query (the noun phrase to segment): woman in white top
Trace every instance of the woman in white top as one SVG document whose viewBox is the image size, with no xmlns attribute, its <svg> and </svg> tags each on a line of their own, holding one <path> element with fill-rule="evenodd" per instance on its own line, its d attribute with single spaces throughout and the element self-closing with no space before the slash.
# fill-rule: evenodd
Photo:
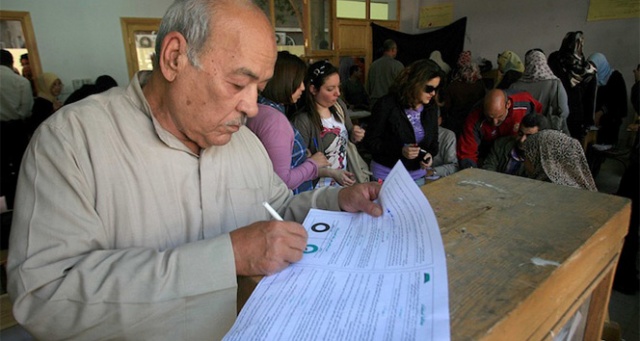
<svg viewBox="0 0 640 341">
<path fill-rule="evenodd" d="M 311 154 L 322 151 L 330 162 L 330 166 L 318 170 L 319 178 L 316 182 L 316 187 L 329 186 L 350 186 L 356 183 L 355 175 L 347 169 L 347 143 L 350 139 L 354 143 L 360 142 L 366 131 L 357 125 L 353 125 L 349 117 L 346 105 L 340 98 L 340 81 L 338 69 L 327 61 L 320 61 L 311 65 L 308 69 L 305 81 L 306 89 L 306 106 L 293 117 L 294 126 L 298 129 L 309 149 Z"/>
</svg>

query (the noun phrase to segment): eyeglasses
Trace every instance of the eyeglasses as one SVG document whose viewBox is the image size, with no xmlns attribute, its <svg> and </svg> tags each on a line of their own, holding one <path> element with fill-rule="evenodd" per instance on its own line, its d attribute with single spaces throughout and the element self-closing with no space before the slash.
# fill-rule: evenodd
<svg viewBox="0 0 640 341">
<path fill-rule="evenodd" d="M 424 92 L 427 93 L 438 92 L 439 88 L 439 86 L 437 86 L 435 87 L 430 85 L 426 85 L 424 89 Z"/>
</svg>

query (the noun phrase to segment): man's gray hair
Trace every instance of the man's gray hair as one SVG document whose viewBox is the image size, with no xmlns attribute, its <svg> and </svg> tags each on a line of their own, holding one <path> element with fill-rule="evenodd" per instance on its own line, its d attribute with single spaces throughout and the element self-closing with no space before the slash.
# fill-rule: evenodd
<svg viewBox="0 0 640 341">
<path fill-rule="evenodd" d="M 256 7 L 251 0 L 176 0 L 168 9 L 163 18 L 156 38 L 155 55 L 153 59 L 153 65 L 156 69 L 159 65 L 159 61 L 163 40 L 168 33 L 174 31 L 183 35 L 187 42 L 187 54 L 189 62 L 196 68 L 200 68 L 199 54 L 205 46 L 210 34 L 210 20 L 213 18 L 220 5 L 227 4 L 250 6 Z"/>
</svg>

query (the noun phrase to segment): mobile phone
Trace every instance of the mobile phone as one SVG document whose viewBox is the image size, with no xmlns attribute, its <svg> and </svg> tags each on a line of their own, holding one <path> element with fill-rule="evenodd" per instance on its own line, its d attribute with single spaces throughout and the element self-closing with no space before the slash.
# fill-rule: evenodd
<svg viewBox="0 0 640 341">
<path fill-rule="evenodd" d="M 423 159 L 427 153 L 428 152 L 424 149 L 420 148 L 419 154 L 418 157 L 419 159 Z"/>
</svg>

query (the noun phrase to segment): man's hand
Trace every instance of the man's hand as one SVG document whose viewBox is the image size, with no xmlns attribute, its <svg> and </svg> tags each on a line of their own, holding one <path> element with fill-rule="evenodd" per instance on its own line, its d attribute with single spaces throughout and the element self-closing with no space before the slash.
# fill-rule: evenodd
<svg viewBox="0 0 640 341">
<path fill-rule="evenodd" d="M 377 217 L 382 215 L 382 207 L 378 204 L 374 203 L 373 200 L 377 199 L 381 188 L 380 184 L 373 182 L 368 182 L 344 188 L 340 190 L 338 199 L 340 208 L 344 211 L 351 212 L 364 212 L 372 216 Z"/>
<path fill-rule="evenodd" d="M 297 262 L 301 259 L 307 243 L 307 232 L 299 223 L 283 221 L 261 221 L 230 232 L 231 240 L 235 258 L 236 274 L 244 276 L 267 275 L 276 273 L 287 267 L 291 263 Z"/>
</svg>

